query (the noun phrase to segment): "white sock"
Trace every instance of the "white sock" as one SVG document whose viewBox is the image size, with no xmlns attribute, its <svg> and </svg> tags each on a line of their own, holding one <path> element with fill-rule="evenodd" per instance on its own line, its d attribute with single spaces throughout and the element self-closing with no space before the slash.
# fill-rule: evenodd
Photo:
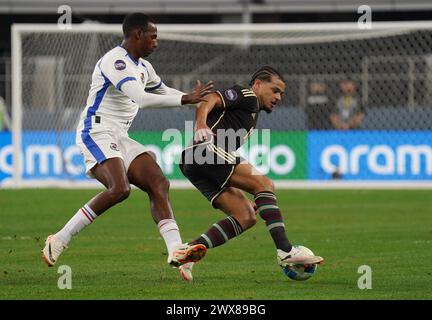
<svg viewBox="0 0 432 320">
<path fill-rule="evenodd" d="M 65 243 L 67 245 L 70 241 L 72 236 L 76 235 L 78 233 L 88 225 L 96 219 L 97 215 L 93 211 L 88 205 L 84 205 L 83 207 L 78 210 L 76 214 L 72 217 L 60 231 L 53 236 L 58 239 Z"/>
<path fill-rule="evenodd" d="M 167 247 L 168 253 L 169 254 L 173 251 L 174 247 L 182 243 L 181 237 L 179 231 L 179 229 L 175 220 L 171 219 L 164 219 L 159 222 L 158 225 L 160 233 L 164 240 Z"/>
</svg>

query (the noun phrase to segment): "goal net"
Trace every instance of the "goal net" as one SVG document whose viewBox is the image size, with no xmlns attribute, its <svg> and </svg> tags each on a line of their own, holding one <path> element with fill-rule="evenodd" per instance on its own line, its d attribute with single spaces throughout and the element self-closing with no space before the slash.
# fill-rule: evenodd
<svg viewBox="0 0 432 320">
<path fill-rule="evenodd" d="M 214 80 L 216 88 L 226 88 L 236 83 L 247 85 L 251 75 L 260 65 L 272 65 L 284 75 L 287 86 L 281 105 L 270 115 L 260 116 L 258 129 L 271 129 L 271 144 L 266 155 L 253 161 L 276 181 L 328 181 L 333 180 L 378 181 L 410 181 L 425 182 L 432 177 L 432 157 L 430 133 L 432 125 L 432 22 L 391 22 L 387 23 L 374 23 L 372 29 L 359 29 L 357 25 L 348 23 L 224 25 L 158 25 L 159 47 L 148 59 L 166 84 L 186 92 L 190 90 L 198 78 L 202 81 Z M 62 30 L 56 25 L 14 25 L 12 29 L 13 115 L 12 149 L 13 161 L 9 166 L 11 175 L 5 180 L 12 185 L 37 185 L 48 182 L 56 184 L 65 182 L 80 185 L 87 184 L 81 157 L 74 143 L 77 120 L 86 103 L 92 73 L 97 60 L 122 41 L 121 25 L 82 24 L 73 26 L 68 30 Z M 185 121 L 194 119 L 193 108 L 177 109 L 171 110 L 141 110 L 131 129 L 131 136 L 143 143 L 151 145 L 158 154 L 161 167 L 170 179 L 182 180 L 182 176 L 172 163 L 175 148 L 167 153 L 160 141 L 161 133 L 167 129 L 185 130 Z M 358 112 L 360 116 L 357 123 L 348 129 L 337 123 Z"/>
</svg>

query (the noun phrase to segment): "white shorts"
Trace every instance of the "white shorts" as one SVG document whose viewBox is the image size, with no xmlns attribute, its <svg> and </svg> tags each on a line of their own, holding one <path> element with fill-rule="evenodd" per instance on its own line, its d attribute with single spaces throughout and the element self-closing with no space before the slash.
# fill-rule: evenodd
<svg viewBox="0 0 432 320">
<path fill-rule="evenodd" d="M 107 159 L 114 158 L 120 158 L 123 160 L 126 170 L 127 171 L 133 160 L 139 155 L 147 152 L 156 162 L 156 157 L 154 153 L 150 151 L 143 145 L 128 137 L 127 131 L 119 130 L 114 127 L 109 128 L 101 126 L 97 126 L 86 132 L 77 129 L 76 142 L 84 158 L 86 169 L 86 175 L 91 178 L 94 178 L 91 170 L 96 164 L 101 163 Z"/>
</svg>

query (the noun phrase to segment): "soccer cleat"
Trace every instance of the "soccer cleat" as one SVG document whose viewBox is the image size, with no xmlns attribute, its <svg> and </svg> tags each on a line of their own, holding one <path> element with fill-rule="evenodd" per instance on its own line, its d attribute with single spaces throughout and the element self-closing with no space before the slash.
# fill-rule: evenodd
<svg viewBox="0 0 432 320">
<path fill-rule="evenodd" d="M 173 251 L 169 254 L 167 263 L 174 267 L 178 267 L 184 264 L 191 262 L 196 262 L 202 259 L 206 252 L 206 247 L 202 244 L 191 245 L 185 244 L 181 244 L 176 246 Z"/>
<path fill-rule="evenodd" d="M 277 249 L 277 258 L 278 262 L 281 267 L 285 267 L 290 265 L 299 264 L 318 264 L 324 261 L 323 257 L 313 255 L 309 255 L 305 254 L 299 249 L 298 249 L 293 246 L 290 252 L 286 252 L 280 249 Z"/>
<path fill-rule="evenodd" d="M 179 267 L 180 274 L 182 278 L 186 281 L 190 282 L 193 281 L 192 269 L 194 265 L 193 261 L 188 263 L 184 264 Z"/>
<path fill-rule="evenodd" d="M 43 260 L 46 262 L 49 267 L 55 266 L 54 265 L 63 251 L 67 247 L 62 241 L 56 240 L 54 236 L 50 235 L 51 236 L 48 236 L 45 243 L 45 247 L 41 250 Z"/>
</svg>

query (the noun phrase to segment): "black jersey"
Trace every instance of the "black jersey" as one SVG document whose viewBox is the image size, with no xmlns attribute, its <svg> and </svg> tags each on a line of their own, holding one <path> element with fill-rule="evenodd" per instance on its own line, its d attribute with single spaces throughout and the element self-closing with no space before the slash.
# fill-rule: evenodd
<svg viewBox="0 0 432 320">
<path fill-rule="evenodd" d="M 237 85 L 224 90 L 217 91 L 222 100 L 223 108 L 215 108 L 207 115 L 207 126 L 212 130 L 215 135 L 214 144 L 229 152 L 237 150 L 248 138 L 256 126 L 259 110 L 259 102 L 257 97 L 251 89 Z"/>
</svg>

